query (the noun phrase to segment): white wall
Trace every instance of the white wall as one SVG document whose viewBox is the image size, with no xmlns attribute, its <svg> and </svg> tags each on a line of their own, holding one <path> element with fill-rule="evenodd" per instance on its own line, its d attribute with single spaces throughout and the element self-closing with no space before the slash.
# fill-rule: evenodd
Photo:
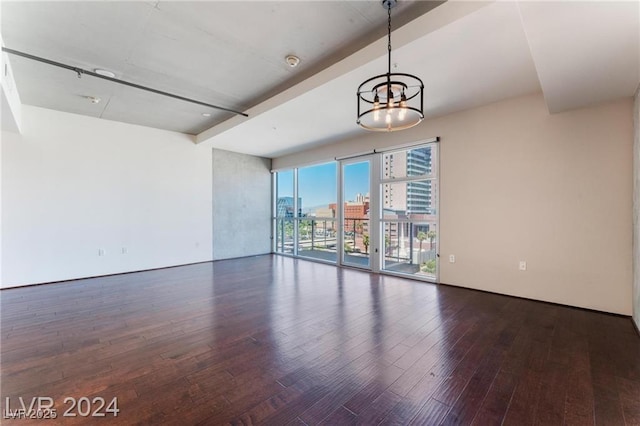
<svg viewBox="0 0 640 426">
<path fill-rule="evenodd" d="M 633 248 L 633 317 L 638 330 L 640 331 L 640 85 L 634 97 L 634 110 L 633 114 L 634 128 L 633 171 L 634 176 L 633 185 Z"/>
<path fill-rule="evenodd" d="M 18 133 L 20 132 L 21 124 L 21 104 L 18 92 L 16 88 L 8 53 L 1 52 L 0 71 L 0 122 L 3 130 Z M 0 244 L 0 288 L 2 284 L 1 276 L 2 278 L 2 244 Z M 2 180 L 2 157 L 0 148 L 0 189 Z M 2 235 L 2 222 L 0 213 L 0 240 Z M 0 192 L 0 212 L 2 211 L 2 197 Z M 1 35 L 0 36 L 0 45 L 4 46 Z"/>
<path fill-rule="evenodd" d="M 440 279 L 444 283 L 628 315 L 632 310 L 632 103 L 630 98 L 589 108 L 548 115 L 542 94 L 533 94 L 442 117 L 431 119 L 412 129 L 395 133 L 370 133 L 335 144 L 275 159 L 272 167 L 278 169 L 330 159 L 334 157 L 423 140 L 437 136 L 441 137 Z M 528 261 L 528 271 L 518 271 L 519 260 Z M 456 264 L 446 262 L 449 254 L 456 254 Z"/>
<path fill-rule="evenodd" d="M 213 256 L 215 260 L 270 253 L 271 249 L 271 161 L 267 159 L 223 150 L 213 149 Z"/>
<path fill-rule="evenodd" d="M 2 131 L 2 287 L 47 282 L 207 261 L 212 260 L 212 190 L 211 149 L 195 145 L 189 137 L 182 134 L 38 108 L 24 105 L 22 112 L 22 135 Z M 97 254 L 100 248 L 106 252 L 102 257 Z"/>
</svg>

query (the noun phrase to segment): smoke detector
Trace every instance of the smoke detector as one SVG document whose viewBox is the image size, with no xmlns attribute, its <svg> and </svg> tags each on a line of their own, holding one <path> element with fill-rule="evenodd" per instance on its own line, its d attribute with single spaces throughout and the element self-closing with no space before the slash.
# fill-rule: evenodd
<svg viewBox="0 0 640 426">
<path fill-rule="evenodd" d="M 285 59 L 286 63 L 292 68 L 295 68 L 300 62 L 300 58 L 294 55 L 287 55 Z"/>
<path fill-rule="evenodd" d="M 90 102 L 94 104 L 98 104 L 101 100 L 101 98 L 92 96 L 86 96 L 85 98 L 90 101 Z"/>
</svg>

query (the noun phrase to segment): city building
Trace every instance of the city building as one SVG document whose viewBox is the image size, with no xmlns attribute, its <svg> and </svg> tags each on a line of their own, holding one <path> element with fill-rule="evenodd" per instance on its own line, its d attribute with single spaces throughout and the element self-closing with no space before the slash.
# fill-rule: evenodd
<svg viewBox="0 0 640 426">
<path fill-rule="evenodd" d="M 388 219 L 385 229 L 385 233 L 390 239 L 395 241 L 399 238 L 407 238 L 411 240 L 421 232 L 428 232 L 436 229 L 436 218 L 435 195 L 430 178 L 420 181 L 415 181 L 404 183 L 389 183 L 384 185 L 383 197 L 384 217 Z M 400 151 L 388 154 L 383 157 L 383 179 L 389 179 L 412 176 L 433 176 L 438 172 L 432 159 L 432 152 L 429 147 L 423 148 Z M 405 223 L 392 219 L 405 219 L 410 222 Z"/>
<path fill-rule="evenodd" d="M 295 215 L 294 198 L 285 196 L 286 197 L 278 197 L 276 209 L 278 217 L 294 217 Z M 302 198 L 298 197 L 298 210 L 302 212 Z"/>
</svg>

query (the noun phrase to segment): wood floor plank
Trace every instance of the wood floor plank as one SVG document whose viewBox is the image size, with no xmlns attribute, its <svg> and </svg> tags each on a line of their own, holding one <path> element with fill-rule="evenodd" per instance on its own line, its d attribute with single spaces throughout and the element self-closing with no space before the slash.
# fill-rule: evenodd
<svg viewBox="0 0 640 426">
<path fill-rule="evenodd" d="M 436 425 L 441 424 L 446 415 L 450 409 L 450 407 L 432 398 L 430 398 L 419 410 L 416 416 L 414 416 L 410 423 L 412 425 Z"/>
<path fill-rule="evenodd" d="M 379 396 L 370 402 L 368 406 L 362 409 L 357 419 L 357 424 L 362 425 L 377 425 L 385 419 L 393 408 L 402 401 L 403 398 L 387 389 Z"/>
<path fill-rule="evenodd" d="M 637 381 L 622 378 L 618 378 L 618 385 L 621 403 L 624 416 L 625 424 L 630 425 L 640 425 L 640 382 L 635 382 Z"/>
<path fill-rule="evenodd" d="M 15 408 L 19 398 L 53 397 L 56 410 L 64 410 L 64 397 L 118 399 L 119 416 L 109 419 L 108 424 L 196 424 L 281 425 L 290 424 L 431 425 L 442 424 L 509 425 L 546 424 L 589 425 L 640 425 L 640 340 L 629 318 L 442 285 L 436 285 L 271 255 L 253 257 L 0 291 L 0 405 Z M 61 418 L 51 424 L 87 424 L 88 418 Z M 3 424 L 29 424 L 21 420 L 1 419 Z"/>
</svg>

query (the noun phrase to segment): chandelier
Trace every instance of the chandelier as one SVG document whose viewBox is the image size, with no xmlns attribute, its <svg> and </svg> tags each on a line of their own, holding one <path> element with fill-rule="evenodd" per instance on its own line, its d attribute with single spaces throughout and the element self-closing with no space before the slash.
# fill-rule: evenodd
<svg viewBox="0 0 640 426">
<path fill-rule="evenodd" d="M 391 9 L 396 6 L 398 0 L 382 0 L 382 5 L 388 12 L 388 72 L 371 78 L 363 82 L 358 88 L 357 124 L 366 130 L 377 131 L 391 131 L 408 129 L 420 123 L 424 119 L 423 108 L 423 92 L 424 86 L 421 79 L 411 74 L 391 72 Z"/>
</svg>

